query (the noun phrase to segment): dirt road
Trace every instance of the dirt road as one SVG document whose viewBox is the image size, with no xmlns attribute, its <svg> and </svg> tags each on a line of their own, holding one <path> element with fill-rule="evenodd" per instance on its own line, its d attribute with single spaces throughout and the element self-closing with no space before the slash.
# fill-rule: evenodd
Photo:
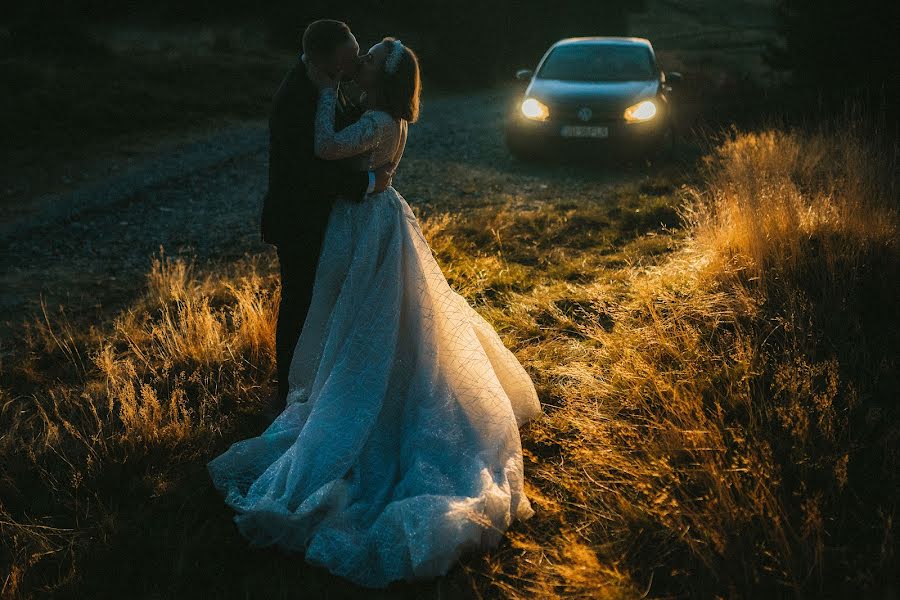
<svg viewBox="0 0 900 600">
<path fill-rule="evenodd" d="M 142 285 L 152 257 L 162 246 L 167 256 L 194 256 L 199 263 L 230 260 L 247 253 L 274 253 L 273 248 L 259 241 L 258 212 L 265 189 L 267 158 L 267 123 L 261 120 L 232 126 L 199 139 L 172 140 L 120 168 L 107 168 L 101 160 L 98 174 L 66 191 L 32 199 L 25 214 L 4 214 L 0 227 L 0 332 L 9 336 L 28 317 L 40 314 L 42 297 L 51 311 L 64 304 L 68 313 L 98 318 L 125 303 Z M 476 93 L 424 97 L 422 120 L 411 128 L 408 146 L 394 186 L 422 213 L 496 204 L 531 205 L 551 199 L 609 201 L 622 185 L 639 186 L 660 175 L 646 165 L 608 167 L 600 170 L 581 166 L 522 164 L 510 158 L 502 142 L 502 115 L 515 97 L 515 87 Z"/>
</svg>

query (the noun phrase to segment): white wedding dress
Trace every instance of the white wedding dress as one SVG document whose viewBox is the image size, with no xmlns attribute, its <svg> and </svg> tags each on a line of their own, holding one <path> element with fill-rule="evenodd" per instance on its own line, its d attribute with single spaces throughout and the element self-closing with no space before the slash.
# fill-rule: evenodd
<svg viewBox="0 0 900 600">
<path fill-rule="evenodd" d="M 391 187 L 358 203 L 339 198 L 334 205 L 320 255 L 311 306 L 293 356 L 287 407 L 260 436 L 238 442 L 207 464 L 214 483 L 237 513 L 234 519 L 241 533 L 255 546 L 273 546 L 305 552 L 305 560 L 367 587 L 380 588 L 396 580 L 413 580 L 445 574 L 463 553 L 494 548 L 513 520 L 530 518 L 534 512 L 523 490 L 523 460 L 518 427 L 542 412 L 531 378 L 488 323 L 449 287 L 406 200 Z M 334 130 L 335 92 L 327 89 L 320 97 L 316 122 L 316 152 L 329 160 L 359 155 L 361 168 L 372 168 L 400 158 L 406 142 L 406 124 L 383 112 L 367 111 L 358 122 L 336 134 Z"/>
</svg>

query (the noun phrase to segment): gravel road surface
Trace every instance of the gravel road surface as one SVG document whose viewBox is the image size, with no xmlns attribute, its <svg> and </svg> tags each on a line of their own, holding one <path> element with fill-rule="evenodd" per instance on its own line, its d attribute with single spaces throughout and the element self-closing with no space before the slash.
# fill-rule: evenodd
<svg viewBox="0 0 900 600">
<path fill-rule="evenodd" d="M 0 224 L 0 333 L 13 336 L 23 320 L 40 313 L 41 298 L 52 312 L 61 304 L 70 312 L 99 315 L 119 306 L 140 290 L 152 257 L 163 247 L 167 256 L 192 256 L 201 264 L 212 259 L 226 261 L 250 253 L 275 253 L 273 248 L 259 241 L 258 214 L 265 188 L 267 159 L 267 122 L 261 120 L 232 126 L 199 139 L 170 144 L 126 166 L 62 192 L 30 199 L 28 211 L 20 215 L 5 213 Z M 531 204 L 564 197 L 603 201 L 613 186 L 648 176 L 639 168 L 588 169 L 563 165 L 528 165 L 511 160 L 502 141 L 502 116 L 516 96 L 514 87 L 475 93 L 425 97 L 421 121 L 411 128 L 407 149 L 394 185 L 419 210 L 465 210 L 467 206 L 508 203 Z"/>
</svg>

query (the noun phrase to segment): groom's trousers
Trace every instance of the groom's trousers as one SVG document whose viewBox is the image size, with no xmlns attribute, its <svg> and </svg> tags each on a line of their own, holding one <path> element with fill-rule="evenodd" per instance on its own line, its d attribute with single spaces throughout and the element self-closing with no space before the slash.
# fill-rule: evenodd
<svg viewBox="0 0 900 600">
<path fill-rule="evenodd" d="M 286 401 L 289 385 L 288 379 L 292 357 L 310 306 L 321 240 L 306 237 L 303 245 L 281 244 L 277 246 L 281 283 L 281 297 L 279 305 L 275 340 L 277 381 L 280 401 Z"/>
</svg>

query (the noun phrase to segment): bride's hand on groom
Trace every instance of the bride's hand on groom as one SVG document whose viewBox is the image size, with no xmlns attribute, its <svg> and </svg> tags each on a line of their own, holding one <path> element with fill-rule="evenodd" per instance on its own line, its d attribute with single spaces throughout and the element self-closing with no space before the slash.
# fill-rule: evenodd
<svg viewBox="0 0 900 600">
<path fill-rule="evenodd" d="M 329 89 L 336 89 L 342 74 L 339 70 L 333 78 L 311 61 L 307 63 L 307 71 L 310 79 L 320 90 Z"/>
</svg>

